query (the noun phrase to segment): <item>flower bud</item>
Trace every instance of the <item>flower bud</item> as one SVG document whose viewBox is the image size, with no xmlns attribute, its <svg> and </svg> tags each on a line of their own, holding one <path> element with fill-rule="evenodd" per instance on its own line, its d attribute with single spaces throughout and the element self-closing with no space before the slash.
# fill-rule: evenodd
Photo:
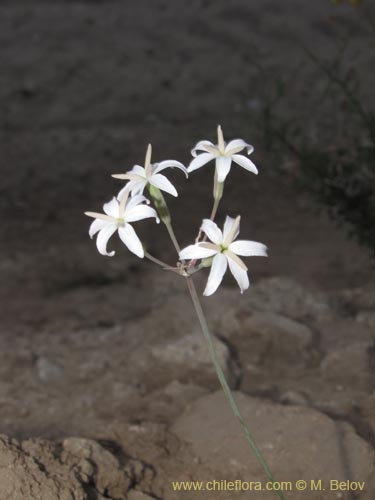
<svg viewBox="0 0 375 500">
<path fill-rule="evenodd" d="M 200 266 L 200 267 L 205 268 L 211 267 L 213 259 L 213 257 L 210 257 L 202 259 Z"/>
<path fill-rule="evenodd" d="M 148 191 L 161 220 L 167 225 L 171 223 L 171 219 L 169 210 L 166 203 L 163 195 L 160 190 L 156 187 L 148 183 L 147 187 Z"/>
</svg>

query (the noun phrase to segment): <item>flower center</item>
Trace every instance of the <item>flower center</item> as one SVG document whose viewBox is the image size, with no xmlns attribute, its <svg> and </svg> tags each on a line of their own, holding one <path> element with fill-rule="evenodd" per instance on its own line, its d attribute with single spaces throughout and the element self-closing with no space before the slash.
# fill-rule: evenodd
<svg viewBox="0 0 375 500">
<path fill-rule="evenodd" d="M 123 218 L 118 218 L 116 219 L 117 225 L 117 227 L 123 227 L 125 224 L 125 222 Z"/>
<path fill-rule="evenodd" d="M 221 244 L 220 247 L 220 252 L 223 253 L 228 250 L 228 246 L 227 246 L 223 244 Z"/>
</svg>

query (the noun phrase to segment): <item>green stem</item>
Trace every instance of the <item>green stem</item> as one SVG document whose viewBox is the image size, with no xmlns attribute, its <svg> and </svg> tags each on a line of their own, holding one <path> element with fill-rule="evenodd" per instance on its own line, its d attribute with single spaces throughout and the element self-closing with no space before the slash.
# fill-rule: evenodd
<svg viewBox="0 0 375 500">
<path fill-rule="evenodd" d="M 172 225 L 171 221 L 167 221 L 169 222 L 165 222 L 165 225 L 169 234 L 169 235 L 176 250 L 178 255 L 180 254 L 181 249 L 175 235 Z"/>
<path fill-rule="evenodd" d="M 150 254 L 145 250 L 144 251 L 144 256 L 149 260 L 158 265 L 164 269 L 170 269 L 171 267 L 171 266 L 156 258 Z"/>
<path fill-rule="evenodd" d="M 172 226 L 170 213 L 166 202 L 163 195 L 159 189 L 152 185 L 148 184 L 147 188 L 152 199 L 156 210 L 158 213 L 160 218 L 165 225 L 174 246 L 176 250 L 178 255 L 179 255 L 181 249 L 178 243 Z"/>
<path fill-rule="evenodd" d="M 245 423 L 224 374 L 219 361 L 202 307 L 192 278 L 188 276 L 186 279 L 188 288 L 202 329 L 203 334 L 207 342 L 210 354 L 215 367 L 216 372 L 229 403 L 234 414 L 238 419 L 243 429 L 250 447 L 254 453 L 259 464 L 260 464 L 269 480 L 273 483 L 275 483 L 275 481 L 269 467 L 256 444 L 255 440 Z M 283 491 L 276 490 L 274 491 L 281 500 L 286 500 L 282 492 Z"/>
<path fill-rule="evenodd" d="M 217 197 L 214 201 L 214 203 L 210 217 L 211 220 L 214 221 L 220 202 L 221 199 L 219 198 L 218 200 Z"/>
</svg>

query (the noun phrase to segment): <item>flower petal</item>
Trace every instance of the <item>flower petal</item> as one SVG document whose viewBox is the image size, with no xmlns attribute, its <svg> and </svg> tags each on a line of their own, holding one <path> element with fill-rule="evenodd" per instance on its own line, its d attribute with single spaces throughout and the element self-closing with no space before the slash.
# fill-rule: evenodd
<svg viewBox="0 0 375 500">
<path fill-rule="evenodd" d="M 117 196 L 117 200 L 121 200 L 123 196 L 126 191 L 131 191 L 134 186 L 134 183 L 139 181 L 130 181 L 121 189 Z"/>
<path fill-rule="evenodd" d="M 123 174 L 113 174 L 110 176 L 117 179 L 126 180 L 139 181 L 144 179 L 144 177 L 138 175 L 130 172 L 129 173 Z"/>
<path fill-rule="evenodd" d="M 226 240 L 230 231 L 234 224 L 236 219 L 229 216 L 227 216 L 224 224 L 223 231 L 223 235 L 224 241 Z M 239 233 L 239 226 L 238 226 L 236 231 L 234 234 L 232 242 L 238 235 Z"/>
<path fill-rule="evenodd" d="M 243 261 L 240 257 L 230 250 L 226 250 L 225 253 L 225 255 L 233 261 L 240 267 L 244 270 L 247 271 L 248 269 L 244 262 Z"/>
<path fill-rule="evenodd" d="M 93 212 L 89 211 L 91 212 L 85 212 L 85 215 L 92 218 L 96 219 L 100 219 L 111 223 L 116 222 L 116 219 L 118 218 L 114 218 L 112 217 L 101 213 Z"/>
<path fill-rule="evenodd" d="M 124 218 L 126 222 L 132 222 L 152 217 L 155 217 L 158 222 L 160 222 L 156 212 L 153 208 L 146 205 L 138 205 L 130 208 L 131 209 L 126 208 Z"/>
<path fill-rule="evenodd" d="M 218 182 L 224 182 L 226 177 L 228 174 L 230 170 L 231 166 L 231 161 L 232 161 L 231 157 L 228 157 L 220 156 L 216 158 L 216 168 L 218 180 Z"/>
<path fill-rule="evenodd" d="M 146 180 L 142 181 L 130 181 L 135 183 L 131 186 L 131 193 L 132 197 L 134 197 L 143 194 L 143 192 L 147 184 L 147 181 Z"/>
<path fill-rule="evenodd" d="M 156 174 L 151 176 L 148 180 L 150 184 L 176 197 L 178 196 L 178 194 L 176 190 L 172 184 L 164 175 L 160 174 Z"/>
<path fill-rule="evenodd" d="M 181 251 L 179 255 L 181 260 L 200 259 L 207 258 L 212 256 L 218 253 L 219 249 L 209 248 L 202 247 L 200 244 L 193 244 L 195 245 L 190 245 L 186 247 Z"/>
<path fill-rule="evenodd" d="M 239 264 L 237 264 L 229 255 L 228 257 L 228 261 L 229 267 L 231 272 L 238 284 L 242 294 L 244 290 L 248 289 L 250 284 L 247 272 L 247 270 L 242 268 Z"/>
<path fill-rule="evenodd" d="M 203 221 L 200 229 L 205 232 L 205 233 L 211 241 L 217 245 L 220 245 L 223 241 L 223 236 L 222 232 L 218 227 L 216 223 L 209 219 L 204 219 Z"/>
<path fill-rule="evenodd" d="M 116 198 L 114 196 L 111 201 L 103 205 L 103 209 L 106 214 L 112 217 L 117 218 L 118 218 L 119 214 L 119 204 Z"/>
<path fill-rule="evenodd" d="M 244 140 L 240 139 L 234 139 L 227 144 L 225 150 L 226 155 L 232 155 L 238 153 L 244 149 L 245 148 L 247 148 L 247 154 L 251 154 L 254 150 L 253 146 L 245 142 Z"/>
<path fill-rule="evenodd" d="M 258 174 L 258 171 L 256 166 L 255 165 L 251 160 L 246 157 L 242 155 L 241 155 L 236 154 L 232 155 L 233 162 L 234 161 L 242 167 L 249 171 L 255 173 L 253 174 Z"/>
<path fill-rule="evenodd" d="M 145 168 L 139 165 L 134 165 L 129 173 L 138 175 L 141 177 L 145 178 L 146 176 Z"/>
<path fill-rule="evenodd" d="M 207 163 L 213 159 L 214 159 L 214 155 L 211 153 L 202 153 L 192 160 L 187 170 L 189 173 L 195 170 L 200 168 Z"/>
<path fill-rule="evenodd" d="M 239 240 L 230 244 L 229 249 L 233 252 L 238 255 L 245 256 L 267 256 L 267 249 L 266 245 L 258 242 L 243 240 Z"/>
<path fill-rule="evenodd" d="M 102 229 L 107 225 L 108 225 L 108 221 L 103 220 L 99 219 L 95 219 L 90 226 L 89 230 L 89 234 L 90 238 L 94 238 L 93 237 L 96 233 Z"/>
<path fill-rule="evenodd" d="M 207 283 L 206 287 L 203 294 L 207 296 L 211 295 L 215 292 L 222 281 L 224 275 L 226 271 L 228 262 L 224 254 L 218 253 L 214 258 L 212 264 L 211 269 Z"/>
<path fill-rule="evenodd" d="M 125 225 L 120 227 L 118 231 L 120 238 L 130 251 L 142 259 L 144 256 L 144 252 L 142 244 L 135 231 L 133 227 L 129 224 L 125 224 Z"/>
<path fill-rule="evenodd" d="M 153 165 L 153 174 L 157 174 L 158 173 L 166 168 L 177 168 L 183 171 L 187 178 L 188 174 L 187 170 L 183 164 L 177 161 L 173 160 L 164 160 L 164 161 L 157 163 Z"/>
<path fill-rule="evenodd" d="M 110 256 L 112 257 L 116 253 L 113 251 L 108 253 L 107 250 L 107 244 L 110 237 L 115 233 L 117 228 L 116 224 L 108 224 L 100 230 L 98 234 L 96 242 L 97 248 L 100 254 Z"/>
<path fill-rule="evenodd" d="M 128 201 L 126 205 L 126 210 L 128 210 L 144 202 L 148 204 L 150 204 L 150 201 L 144 196 L 140 194 L 141 195 L 135 195 L 128 199 Z"/>
<path fill-rule="evenodd" d="M 192 156 L 195 157 L 198 155 L 197 151 L 203 151 L 207 152 L 212 153 L 217 150 L 217 146 L 216 146 L 211 142 L 207 140 L 202 140 L 197 143 L 191 151 Z"/>
</svg>

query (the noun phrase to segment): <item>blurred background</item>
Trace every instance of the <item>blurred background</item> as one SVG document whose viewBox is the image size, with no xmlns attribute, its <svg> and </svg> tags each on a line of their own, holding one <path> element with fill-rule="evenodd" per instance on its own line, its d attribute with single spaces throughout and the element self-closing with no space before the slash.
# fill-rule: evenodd
<svg viewBox="0 0 375 500">
<path fill-rule="evenodd" d="M 1 230 L 0 245 L 0 432 L 19 439 L 41 437 L 58 440 L 73 435 L 110 441 L 116 453 L 134 456 L 152 465 L 164 482 L 131 480 L 153 498 L 175 498 L 165 482 L 176 465 L 167 460 L 160 470 L 153 461 L 160 451 L 160 431 L 147 429 L 152 453 L 123 429 L 149 421 L 169 432 L 188 405 L 219 389 L 182 280 L 136 258 L 113 238 L 108 245 L 118 251 L 113 259 L 100 256 L 88 235 L 89 221 L 82 212 L 99 210 L 123 185 L 109 174 L 123 172 L 144 160 L 146 145 L 153 143 L 153 160 L 176 159 L 188 165 L 192 146 L 202 138 L 216 142 L 216 127 L 220 122 L 226 139 L 243 138 L 255 147 L 252 158 L 261 173 L 256 177 L 233 165 L 217 222 L 222 223 L 226 215 L 242 215 L 241 237 L 265 243 L 269 248 L 269 259 L 248 259 L 252 289 L 241 297 L 230 276 L 213 298 L 203 300 L 232 387 L 269 404 L 316 412 L 336 421 L 347 423 L 364 452 L 356 460 L 365 472 L 374 432 L 371 366 L 375 320 L 374 273 L 375 236 L 374 107 L 375 4 L 369 1 L 227 0 L 85 0 L 2 0 L 0 7 L 0 94 Z M 168 198 L 176 233 L 182 246 L 192 243 L 203 217 L 210 215 L 214 166 L 209 164 L 185 179 L 181 172 L 167 171 L 180 193 L 177 199 Z M 136 226 L 151 254 L 173 264 L 177 260 L 165 229 L 147 221 Z M 198 290 L 203 290 L 205 275 L 197 277 Z M 167 455 L 174 458 L 179 448 L 171 446 Z M 186 472 L 191 457 L 180 466 Z M 299 427 L 289 414 L 291 428 Z M 108 493 L 104 498 L 126 498 Z"/>
</svg>

